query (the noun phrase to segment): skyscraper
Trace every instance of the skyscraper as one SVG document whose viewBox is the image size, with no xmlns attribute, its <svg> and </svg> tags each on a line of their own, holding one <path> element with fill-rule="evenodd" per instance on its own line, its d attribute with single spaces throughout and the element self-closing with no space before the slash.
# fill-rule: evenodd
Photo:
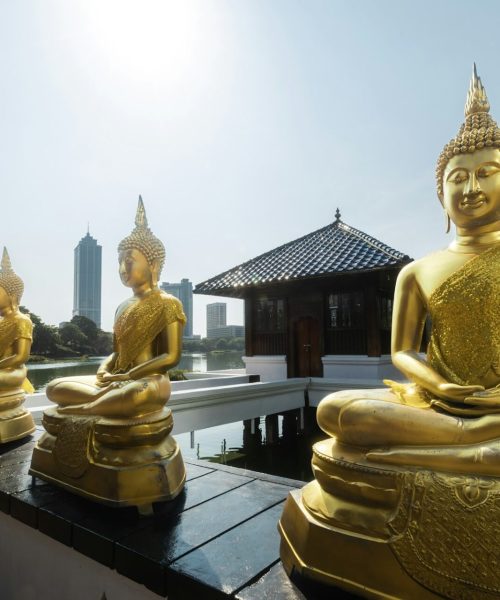
<svg viewBox="0 0 500 600">
<path fill-rule="evenodd" d="M 90 319 L 100 328 L 101 322 L 101 278 L 102 248 L 92 236 L 88 233 L 79 243 L 74 251 L 74 298 L 73 315 L 77 315 L 84 316 Z"/>
<path fill-rule="evenodd" d="M 226 310 L 227 304 L 222 302 L 217 302 L 215 303 L 207 304 L 206 308 L 207 312 L 207 337 L 211 337 L 210 332 L 211 330 L 226 326 Z"/>
<path fill-rule="evenodd" d="M 192 283 L 189 279 L 183 278 L 180 283 L 173 283 L 165 282 L 161 284 L 160 288 L 166 292 L 176 297 L 182 302 L 185 315 L 186 313 L 187 321 L 183 333 L 184 337 L 193 337 L 193 298 Z"/>
</svg>

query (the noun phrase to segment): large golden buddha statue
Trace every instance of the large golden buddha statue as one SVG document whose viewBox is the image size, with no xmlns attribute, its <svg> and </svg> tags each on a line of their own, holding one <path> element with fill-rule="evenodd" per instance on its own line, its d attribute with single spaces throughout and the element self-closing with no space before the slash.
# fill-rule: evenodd
<svg viewBox="0 0 500 600">
<path fill-rule="evenodd" d="M 465 107 L 465 120 L 456 137 L 445 146 L 437 163 L 437 188 L 449 229 L 450 219 L 456 227 L 456 239 L 446 248 L 407 265 L 399 274 L 395 291 L 392 336 L 392 360 L 410 383 L 386 382 L 387 389 L 341 391 L 322 399 L 317 412 L 318 424 L 331 438 L 314 445 L 312 462 L 315 480 L 288 498 L 280 524 L 283 563 L 289 572 L 295 571 L 368 597 L 401 598 L 500 598 L 500 551 L 497 538 L 500 527 L 500 130 L 489 114 L 488 98 L 475 67 Z M 419 354 L 426 317 L 431 318 L 432 326 L 426 357 Z"/>
<path fill-rule="evenodd" d="M 180 300 L 160 290 L 157 285 L 165 257 L 164 245 L 152 233 L 148 226 L 143 201 L 139 196 L 135 230 L 119 244 L 119 271 L 122 282 L 133 290 L 133 296 L 122 303 L 116 311 L 114 327 L 114 352 L 102 362 L 95 376 L 77 376 L 53 380 L 47 387 L 47 397 L 58 406 L 45 411 L 43 422 L 46 432 L 35 447 L 30 473 L 63 486 L 77 493 L 111 505 L 137 505 L 141 511 L 150 512 L 152 502 L 171 499 L 182 490 L 185 474 L 182 457 L 175 441 L 170 435 L 173 425 L 171 411 L 165 407 L 170 395 L 168 371 L 178 363 L 181 357 L 182 333 L 186 320 Z"/>
<path fill-rule="evenodd" d="M 26 376 L 27 372 L 25 364 L 29 357 L 31 347 L 33 326 L 29 317 L 19 311 L 19 305 L 24 288 L 21 278 L 13 271 L 7 249 L 4 248 L 1 264 L 0 275 L 0 443 L 10 442 L 24 437 L 32 433 L 36 428 L 31 414 L 22 405 L 27 391 L 32 393 L 33 389 Z"/>
</svg>

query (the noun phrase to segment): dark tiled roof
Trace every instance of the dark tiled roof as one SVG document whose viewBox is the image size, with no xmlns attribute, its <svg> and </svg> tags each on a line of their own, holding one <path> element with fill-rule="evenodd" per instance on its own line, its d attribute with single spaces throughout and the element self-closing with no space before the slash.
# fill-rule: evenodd
<svg viewBox="0 0 500 600">
<path fill-rule="evenodd" d="M 378 240 L 348 225 L 337 219 L 334 223 L 263 254 L 197 285 L 194 292 L 202 294 L 234 296 L 241 296 L 245 288 L 284 281 L 291 281 L 314 277 L 321 277 L 338 273 L 357 272 L 403 265 L 411 260 L 408 256 L 384 244 Z"/>
</svg>

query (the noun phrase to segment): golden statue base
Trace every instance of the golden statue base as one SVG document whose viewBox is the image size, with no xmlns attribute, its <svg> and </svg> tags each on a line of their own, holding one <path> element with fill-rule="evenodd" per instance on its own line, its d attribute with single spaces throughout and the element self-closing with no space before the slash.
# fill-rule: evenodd
<svg viewBox="0 0 500 600">
<path fill-rule="evenodd" d="M 23 389 L 0 394 L 0 444 L 11 442 L 24 438 L 34 432 L 36 427 L 31 413 L 22 406 L 25 396 Z"/>
<path fill-rule="evenodd" d="M 180 449 L 170 433 L 173 426 L 171 411 L 167 408 L 146 417 L 130 419 L 111 419 L 95 416 L 61 415 L 55 407 L 44 412 L 43 423 L 46 431 L 34 448 L 30 470 L 30 474 L 65 488 L 70 491 L 95 501 L 112 506 L 137 506 L 141 512 L 151 512 L 151 503 L 172 500 L 182 491 L 185 480 L 185 470 Z"/>
<path fill-rule="evenodd" d="M 304 576 L 370 598 L 416 598 L 424 600 L 442 598 L 491 600 L 500 597 L 500 548 L 497 537 L 500 520 L 500 479 L 382 466 L 367 460 L 361 451 L 329 439 L 318 443 L 313 448 L 313 468 L 317 480 L 289 494 L 279 525 L 281 537 L 281 556 L 285 569 L 290 575 L 295 571 Z"/>
</svg>

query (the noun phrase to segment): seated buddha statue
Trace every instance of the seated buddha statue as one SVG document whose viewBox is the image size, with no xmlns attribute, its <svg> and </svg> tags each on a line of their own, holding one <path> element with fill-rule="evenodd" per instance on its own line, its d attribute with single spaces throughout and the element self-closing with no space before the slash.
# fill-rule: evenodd
<svg viewBox="0 0 500 600">
<path fill-rule="evenodd" d="M 33 388 L 27 378 L 27 370 L 25 364 L 29 357 L 31 347 L 33 326 L 29 316 L 19 311 L 19 304 L 24 288 L 21 278 L 13 271 L 7 249 L 4 248 L 1 264 L 0 275 L 0 443 L 10 442 L 27 436 L 35 430 L 35 426 L 32 416 L 22 405 L 24 401 L 26 392 L 32 392 Z"/>
<path fill-rule="evenodd" d="M 500 299 L 500 130 L 489 114 L 489 105 L 484 88 L 475 71 L 465 110 L 466 120 L 457 137 L 446 145 L 439 158 L 436 172 L 438 195 L 443 205 L 447 221 L 456 224 L 457 237 L 448 247 L 407 265 L 399 274 L 395 290 L 391 349 L 393 363 L 411 383 L 406 385 L 389 382 L 389 389 L 367 392 L 356 390 L 334 393 L 320 402 L 317 415 L 319 425 L 327 433 L 340 441 L 372 449 L 367 455 L 370 460 L 441 467 L 461 471 L 500 474 L 500 464 L 488 452 L 476 457 L 476 444 L 500 438 Z M 426 317 L 431 318 L 432 328 L 426 358 L 419 354 Z M 438 448 L 430 452 L 420 446 Z"/>
<path fill-rule="evenodd" d="M 397 278 L 394 301 L 391 352 L 393 362 L 409 383 L 386 381 L 386 389 L 340 391 L 323 398 L 317 409 L 317 424 L 331 437 L 314 445 L 312 463 L 315 480 L 288 501 L 281 520 L 282 558 L 288 571 L 295 569 L 363 595 L 370 588 L 376 597 L 414 598 L 491 598 L 486 593 L 500 594 L 500 575 L 491 565 L 500 555 L 489 524 L 500 527 L 500 129 L 490 115 L 486 93 L 475 66 L 465 106 L 465 120 L 456 137 L 445 146 L 436 164 L 437 189 L 449 231 L 451 221 L 456 227 L 456 239 L 447 247 L 406 265 Z M 429 316 L 432 326 L 426 357 L 420 354 L 425 321 Z M 339 546 L 322 557 L 316 548 Z M 369 563 L 368 575 L 352 566 Z"/>
<path fill-rule="evenodd" d="M 58 406 L 45 412 L 43 423 L 47 431 L 35 448 L 31 469 L 32 474 L 60 484 L 78 493 L 112 505 L 133 505 L 149 507 L 153 502 L 172 498 L 181 491 L 185 474 L 179 449 L 170 434 L 173 424 L 171 413 L 165 406 L 170 396 L 169 370 L 180 361 L 183 328 L 186 321 L 181 302 L 158 288 L 158 281 L 165 258 L 165 248 L 149 229 L 143 203 L 139 196 L 135 228 L 118 246 L 119 274 L 124 285 L 132 289 L 133 295 L 118 306 L 115 316 L 114 329 L 114 352 L 102 362 L 95 376 L 79 376 L 59 378 L 50 382 L 46 389 L 47 397 Z M 112 474 L 113 485 L 108 484 Z"/>
</svg>

